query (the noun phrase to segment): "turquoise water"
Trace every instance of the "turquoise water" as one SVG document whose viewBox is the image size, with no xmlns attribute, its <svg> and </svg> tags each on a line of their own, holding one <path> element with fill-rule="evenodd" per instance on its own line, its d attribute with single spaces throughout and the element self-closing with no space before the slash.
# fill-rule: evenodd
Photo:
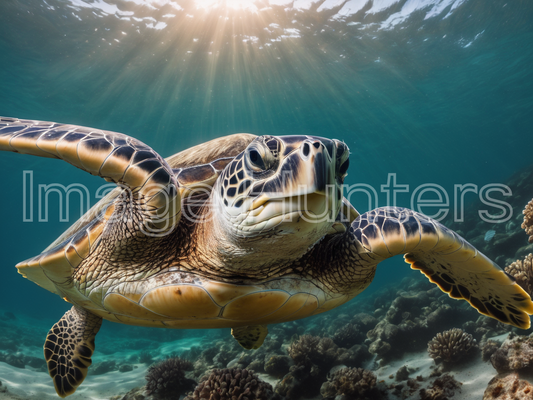
<svg viewBox="0 0 533 400">
<path fill-rule="evenodd" d="M 351 148 L 351 164 L 347 184 L 366 183 L 378 190 L 380 206 L 386 203 L 385 193 L 380 191 L 390 173 L 396 173 L 398 183 L 410 185 L 410 193 L 398 193 L 398 205 L 410 207 L 410 195 L 416 186 L 427 183 L 439 184 L 453 197 L 453 184 L 503 183 L 514 173 L 531 164 L 533 103 L 533 5 L 530 1 L 422 0 L 229 2 L 219 5 L 214 1 L 84 0 L 1 0 L 0 5 L 0 115 L 81 125 L 126 133 L 145 142 L 165 157 L 188 147 L 216 137 L 237 132 L 277 135 L 310 134 L 343 140 Z M 80 216 L 79 202 L 72 200 L 67 222 L 60 222 L 58 208 L 51 207 L 48 222 L 31 221 L 23 222 L 23 170 L 32 170 L 35 189 L 40 184 L 82 182 L 94 193 L 103 182 L 59 161 L 5 153 L 0 156 L 3 218 L 1 231 L 2 269 L 0 308 L 52 325 L 68 307 L 62 300 L 21 277 L 13 265 L 40 252 Z M 372 293 L 382 285 L 391 284 L 412 273 L 399 257 L 384 263 L 366 294 L 372 302 Z M 355 197 L 354 207 L 363 212 L 368 209 L 366 197 Z M 106 323 L 105 334 L 123 328 Z M 175 337 L 185 334 L 169 331 Z"/>
</svg>

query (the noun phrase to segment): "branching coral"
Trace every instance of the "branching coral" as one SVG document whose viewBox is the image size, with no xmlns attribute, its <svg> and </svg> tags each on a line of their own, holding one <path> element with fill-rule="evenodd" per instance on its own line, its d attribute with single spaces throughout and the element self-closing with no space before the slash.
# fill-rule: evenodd
<svg viewBox="0 0 533 400">
<path fill-rule="evenodd" d="M 533 243 L 533 198 L 526 206 L 524 210 L 523 211 L 524 217 L 524 221 L 521 226 L 529 236 L 529 243 Z"/>
<path fill-rule="evenodd" d="M 158 399 L 173 399 L 178 397 L 194 387 L 195 382 L 189 379 L 185 378 L 185 371 L 192 370 L 192 362 L 177 357 L 172 357 L 151 366 L 150 367 L 145 378 L 147 380 L 146 389 L 147 394 L 152 395 Z"/>
<path fill-rule="evenodd" d="M 381 397 L 379 392 L 376 387 L 377 380 L 375 374 L 362 368 L 343 368 L 336 372 L 331 379 L 322 386 L 321 391 L 322 395 L 326 398 L 333 398 L 339 395 L 344 395 L 346 400 L 355 399 L 376 399 Z"/>
<path fill-rule="evenodd" d="M 340 346 L 348 348 L 363 341 L 364 339 L 364 335 L 360 327 L 356 324 L 348 323 L 336 331 L 332 338 L 335 343 Z"/>
<path fill-rule="evenodd" d="M 334 343 L 332 339 L 325 337 L 321 338 L 316 336 L 306 335 L 302 335 L 301 337 L 290 345 L 288 349 L 289 354 L 296 364 L 308 365 L 313 364 L 323 368 L 329 368 L 337 363 L 340 354 L 338 346 Z"/>
<path fill-rule="evenodd" d="M 268 400 L 272 398 L 273 394 L 272 386 L 258 378 L 254 373 L 244 369 L 235 368 L 231 369 L 215 369 L 209 375 L 205 375 L 194 390 L 194 392 L 189 394 L 185 399 L 186 400 L 214 399 L 219 400 L 232 400 L 236 399 L 243 400 Z"/>
<path fill-rule="evenodd" d="M 439 333 L 428 343 L 428 354 L 436 361 L 442 361 L 446 363 L 453 363 L 458 361 L 466 355 L 477 346 L 475 339 L 469 334 L 458 328 L 453 328 L 453 329 Z"/>
<path fill-rule="evenodd" d="M 512 263 L 505 268 L 505 272 L 514 277 L 519 285 L 529 294 L 532 295 L 533 293 L 533 254 L 529 254 L 522 260 L 518 260 Z M 533 235 L 533 224 L 531 228 Z"/>
</svg>

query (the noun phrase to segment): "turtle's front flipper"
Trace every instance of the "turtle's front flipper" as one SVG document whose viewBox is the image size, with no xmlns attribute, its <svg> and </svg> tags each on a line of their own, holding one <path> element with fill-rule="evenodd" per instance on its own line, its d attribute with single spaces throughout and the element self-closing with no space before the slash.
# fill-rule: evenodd
<svg viewBox="0 0 533 400">
<path fill-rule="evenodd" d="M 330 268 L 324 279 L 324 283 L 339 288 L 341 293 L 355 295 L 363 290 L 371 281 L 378 263 L 395 255 L 403 254 L 407 263 L 411 264 L 411 268 L 419 270 L 453 298 L 466 300 L 482 314 L 523 329 L 530 328 L 530 319 L 528 314 L 533 314 L 533 304 L 528 294 L 507 274 L 503 270 L 456 233 L 434 220 L 411 210 L 398 207 L 383 207 L 363 214 L 354 221 L 346 233 L 333 238 L 325 245 L 331 261 L 328 261 Z"/>
<path fill-rule="evenodd" d="M 86 377 L 88 368 L 92 362 L 91 357 L 95 348 L 94 339 L 101 326 L 102 318 L 94 315 L 83 309 L 73 306 L 51 329 L 48 334 L 44 346 L 44 354 L 50 376 L 52 377 L 57 394 L 63 398 L 73 393 Z"/>
<path fill-rule="evenodd" d="M 40 121 L 24 120 L 13 118 L 0 117 L 0 151 L 8 151 L 44 157 L 61 159 L 85 171 L 121 185 L 129 190 L 143 210 L 144 233 L 155 234 L 165 233 L 178 223 L 181 213 L 181 199 L 177 182 L 172 169 L 162 157 L 147 145 L 134 138 L 124 134 L 79 126 Z"/>
</svg>

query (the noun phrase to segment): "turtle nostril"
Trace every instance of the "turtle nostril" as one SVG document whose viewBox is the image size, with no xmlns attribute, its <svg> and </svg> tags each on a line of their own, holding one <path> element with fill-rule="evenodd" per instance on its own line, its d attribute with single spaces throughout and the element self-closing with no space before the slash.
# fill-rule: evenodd
<svg viewBox="0 0 533 400">
<path fill-rule="evenodd" d="M 310 147 L 308 143 L 304 143 L 302 150 L 303 155 L 306 157 L 309 155 L 310 151 Z"/>
<path fill-rule="evenodd" d="M 320 143 L 319 142 L 315 142 L 314 141 L 313 146 L 318 149 L 320 147 Z"/>
</svg>

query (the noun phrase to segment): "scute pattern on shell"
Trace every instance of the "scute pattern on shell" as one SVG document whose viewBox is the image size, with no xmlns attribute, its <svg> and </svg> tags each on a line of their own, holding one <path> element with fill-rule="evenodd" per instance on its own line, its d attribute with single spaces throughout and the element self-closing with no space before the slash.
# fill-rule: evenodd
<svg viewBox="0 0 533 400">
<path fill-rule="evenodd" d="M 469 334 L 458 328 L 453 328 L 453 329 L 439 333 L 428 343 L 428 352 L 431 358 L 435 360 L 441 360 L 447 363 L 451 363 L 459 361 L 462 358 L 473 348 L 477 347 L 476 340 Z"/>
<path fill-rule="evenodd" d="M 215 369 L 208 375 L 203 376 L 195 390 L 187 396 L 184 400 L 269 400 L 273 397 L 273 390 L 271 385 L 259 379 L 257 375 L 247 369 L 234 368 L 230 369 Z"/>
<path fill-rule="evenodd" d="M 533 254 L 529 254 L 522 260 L 518 260 L 512 263 L 505 268 L 505 272 L 514 277 L 519 285 L 531 296 L 533 293 Z M 532 234 L 533 232 L 533 225 L 532 227 Z"/>
</svg>

